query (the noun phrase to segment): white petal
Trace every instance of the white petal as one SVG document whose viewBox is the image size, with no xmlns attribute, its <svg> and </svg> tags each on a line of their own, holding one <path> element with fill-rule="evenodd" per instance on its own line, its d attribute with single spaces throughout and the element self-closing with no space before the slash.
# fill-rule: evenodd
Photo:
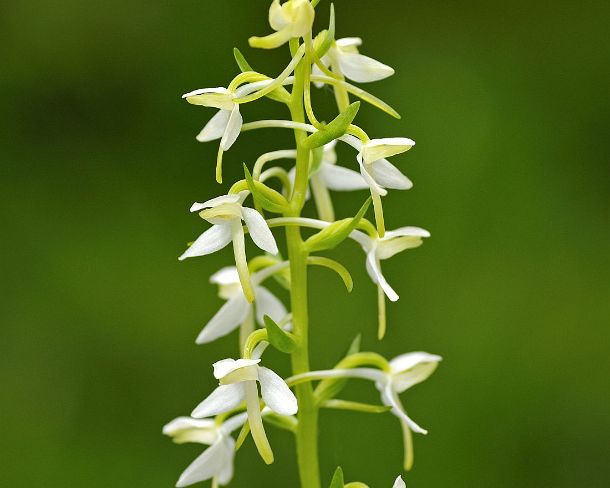
<svg viewBox="0 0 610 488">
<path fill-rule="evenodd" d="M 404 481 L 401 476 L 398 476 L 396 479 L 392 488 L 406 488 L 406 485 Z"/>
<path fill-rule="evenodd" d="M 409 189 L 413 187 L 413 183 L 392 164 L 385 159 L 381 159 L 374 162 L 370 165 L 370 170 L 373 177 L 377 183 L 386 188 L 405 190 Z"/>
<path fill-rule="evenodd" d="M 163 434 L 172 437 L 175 443 L 195 442 L 210 445 L 216 441 L 218 437 L 218 429 L 213 419 L 194 419 L 190 417 L 180 417 L 173 420 L 163 427 Z"/>
<path fill-rule="evenodd" d="M 346 52 L 342 52 L 338 57 L 341 70 L 346 77 L 354 81 L 362 83 L 367 82 L 372 82 L 384 79 L 394 74 L 394 69 L 372 58 L 358 53 Z"/>
<path fill-rule="evenodd" d="M 190 209 L 190 212 L 198 212 L 206 208 L 212 208 L 218 206 L 222 204 L 233 203 L 239 203 L 242 197 L 242 194 L 230 194 L 226 195 L 222 195 L 208 200 L 202 203 L 193 203 Z"/>
<path fill-rule="evenodd" d="M 229 225 L 213 225 L 212 227 L 199 236 L 195 242 L 179 257 L 181 261 L 191 257 L 201 256 L 210 254 L 222 249 L 228 245 L 232 241 L 231 229 Z"/>
<path fill-rule="evenodd" d="M 386 240 L 387 234 L 380 240 L 377 247 L 377 258 L 381 260 L 388 259 L 405 250 L 419 247 L 423 242 L 421 237 L 401 236 L 403 237 L 393 237 Z"/>
<path fill-rule="evenodd" d="M 273 235 L 267 223 L 260 213 L 254 209 L 243 207 L 242 210 L 243 217 L 252 239 L 257 246 L 270 254 L 277 255 L 279 251 Z"/>
<path fill-rule="evenodd" d="M 226 468 L 226 465 L 229 460 L 227 455 L 228 453 L 225 444 L 221 442 L 217 442 L 211 446 L 198 457 L 192 463 L 182 474 L 176 486 L 179 487 L 185 487 L 203 481 L 208 480 L 215 476 Z"/>
<path fill-rule="evenodd" d="M 379 260 L 376 257 L 374 252 L 368 252 L 367 255 L 367 259 L 366 263 L 369 274 L 375 283 L 380 285 L 388 298 L 389 299 L 394 302 L 400 299 L 398 295 L 388 283 L 382 273 Z"/>
<path fill-rule="evenodd" d="M 386 231 L 384 238 L 387 237 L 396 237 L 400 236 L 417 237 L 427 238 L 430 237 L 430 232 L 422 228 L 410 226 L 405 226 L 390 231 Z"/>
<path fill-rule="evenodd" d="M 209 280 L 211 284 L 224 285 L 230 285 L 239 283 L 239 276 L 237 270 L 235 266 L 228 266 L 224 267 L 212 275 Z"/>
<path fill-rule="evenodd" d="M 293 415 L 297 413 L 298 407 L 296 398 L 283 379 L 270 369 L 263 367 L 259 367 L 259 381 L 261 385 L 261 394 L 264 401 L 269 408 L 275 412 L 282 415 Z"/>
<path fill-rule="evenodd" d="M 227 412 L 236 408 L 245 400 L 245 394 L 243 385 L 239 383 L 223 385 L 218 387 L 192 411 L 191 417 L 202 418 L 214 416 L 223 413 Z"/>
<path fill-rule="evenodd" d="M 425 380 L 435 371 L 439 362 L 443 359 L 439 356 L 422 352 L 414 352 L 401 355 L 390 361 L 390 366 L 394 376 L 393 377 L 394 389 L 400 393 Z"/>
<path fill-rule="evenodd" d="M 322 163 L 320 170 L 320 174 L 325 184 L 329 189 L 337 191 L 349 191 L 366 189 L 370 188 L 368 184 L 361 174 L 353 170 L 332 164 Z"/>
<path fill-rule="evenodd" d="M 383 390 L 382 399 L 386 405 L 392 407 L 391 413 L 398 417 L 400 421 L 406 423 L 409 428 L 414 432 L 425 435 L 429 432 L 422 428 L 409 417 L 405 411 L 396 393 L 392 389 L 390 385 Z"/>
<path fill-rule="evenodd" d="M 260 361 L 260 359 L 252 360 L 254 359 L 245 359 L 241 358 L 236 360 L 229 358 L 218 361 L 213 364 L 214 373 L 214 377 L 218 379 L 222 379 L 229 374 L 241 368 L 245 368 L 257 365 Z"/>
<path fill-rule="evenodd" d="M 240 134 L 243 123 L 243 119 L 239 109 L 239 105 L 236 104 L 230 114 L 226 128 L 221 140 L 220 145 L 224 151 L 228 151 Z"/>
<path fill-rule="evenodd" d="M 264 316 L 267 315 L 274 321 L 278 323 L 286 317 L 287 311 L 283 303 L 267 289 L 261 286 L 255 288 L 255 305 L 256 317 L 259 324 L 264 328 Z"/>
<path fill-rule="evenodd" d="M 350 37 L 346 38 L 343 38 L 336 40 L 336 45 L 341 48 L 353 47 L 357 47 L 362 45 L 362 39 L 357 37 Z"/>
<path fill-rule="evenodd" d="M 415 145 L 414 141 L 408 138 L 395 137 L 397 138 L 390 138 L 374 139 L 363 145 L 362 152 L 365 162 L 371 163 L 380 159 L 387 158 L 407 151 Z"/>
<path fill-rule="evenodd" d="M 216 88 L 208 88 L 200 89 L 184 94 L 182 98 L 186 99 L 191 104 L 217 108 L 224 110 L 231 110 L 233 107 L 234 94 L 224 87 L 218 87 Z"/>
<path fill-rule="evenodd" d="M 218 483 L 222 486 L 228 485 L 231 480 L 232 480 L 234 471 L 235 442 L 230 436 L 225 437 L 227 438 L 223 438 L 224 447 L 226 451 L 226 457 L 224 467 L 217 475 Z"/>
<path fill-rule="evenodd" d="M 362 176 L 365 180 L 369 186 L 371 191 L 379 195 L 383 196 L 387 195 L 387 191 L 381 186 L 376 182 L 372 175 L 369 171 L 364 163 L 361 155 L 360 154 L 356 157 L 360 165 L 360 172 Z"/>
<path fill-rule="evenodd" d="M 286 18 L 280 4 L 280 0 L 274 0 L 269 10 L 269 23 L 272 28 L 277 31 L 281 30 L 289 24 L 289 19 Z"/>
<path fill-rule="evenodd" d="M 231 114 L 231 110 L 219 110 L 209 121 L 196 137 L 196 140 L 200 142 L 206 142 L 221 139 L 224 134 L 228 124 Z"/>
<path fill-rule="evenodd" d="M 251 307 L 243 293 L 239 293 L 227 301 L 204 327 L 200 333 L 196 340 L 196 344 L 203 344 L 211 342 L 218 338 L 228 334 L 237 328 L 240 324 L 244 322 L 249 312 Z"/>
</svg>

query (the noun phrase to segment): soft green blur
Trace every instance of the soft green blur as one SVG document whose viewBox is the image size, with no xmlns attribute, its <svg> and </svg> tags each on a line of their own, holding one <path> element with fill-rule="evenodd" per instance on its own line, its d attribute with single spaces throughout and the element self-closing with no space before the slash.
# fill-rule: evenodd
<svg viewBox="0 0 610 488">
<path fill-rule="evenodd" d="M 403 395 L 410 414 L 431 432 L 415 438 L 415 469 L 405 477 L 410 487 L 495 488 L 600 488 L 609 486 L 610 192 L 607 140 L 610 123 L 609 2 L 564 2 L 453 2 L 336 0 L 338 36 L 363 36 L 364 52 L 397 68 L 394 78 L 365 87 L 397 108 L 404 118 L 398 122 L 364 105 L 357 121 L 374 137 L 406 135 L 418 141 L 415 149 L 394 160 L 417 184 L 410 192 L 394 192 L 385 200 L 388 228 L 419 224 L 434 234 L 424 246 L 384 262 L 385 272 L 403 298 L 389 307 L 389 331 L 384 343 L 376 342 L 376 293 L 364 270 L 362 252 L 352 243 L 331 254 L 352 269 L 356 287 L 350 296 L 328 270 L 311 271 L 313 367 L 329 368 L 361 331 L 364 347 L 391 356 L 413 349 L 442 354 L 445 361 L 430 380 Z M 236 335 L 209 346 L 195 346 L 194 338 L 221 303 L 207 276 L 232 260 L 231 250 L 179 264 L 176 258 L 207 224 L 187 212 L 190 203 L 227 191 L 214 183 L 215 144 L 200 145 L 193 138 L 215 111 L 187 105 L 179 95 L 194 88 L 225 85 L 236 72 L 231 49 L 238 45 L 257 68 L 275 76 L 287 62 L 287 51 L 255 52 L 246 48 L 248 36 L 269 34 L 266 0 L 146 2 L 142 1 L 10 0 L 0 8 L 0 178 L 2 230 L 0 357 L 0 485 L 8 487 L 169 487 L 202 448 L 174 445 L 160 433 L 163 423 L 188 411 L 212 389 L 211 362 L 235 354 Z M 389 488 L 401 469 L 402 445 L 395 417 L 324 411 L 322 418 L 323 479 L 329 480 L 336 465 L 343 465 L 347 479 L 365 481 L 373 488 Z M 291 436 L 268 428 L 277 462 L 268 468 L 257 457 L 250 439 L 238 455 L 234 488 L 295 487 L 297 478 Z M 251 166 L 257 154 L 290 145 L 289 132 L 259 131 L 244 135 L 225 157 L 225 182 L 239 178 L 243 161 Z M 279 105 L 268 101 L 244 108 L 245 120 L 286 115 Z M 339 216 L 353 214 L 367 195 L 336 195 Z M 346 398 L 375 400 L 372 385 L 357 382 L 345 391 Z M 333 114 L 331 93 L 315 91 L 315 102 L 324 118 Z M 328 0 L 321 0 L 319 28 L 328 20 Z M 271 363 L 287 374 L 286 359 L 277 354 Z M 345 150 L 340 162 L 354 165 L 353 153 Z"/>
</svg>

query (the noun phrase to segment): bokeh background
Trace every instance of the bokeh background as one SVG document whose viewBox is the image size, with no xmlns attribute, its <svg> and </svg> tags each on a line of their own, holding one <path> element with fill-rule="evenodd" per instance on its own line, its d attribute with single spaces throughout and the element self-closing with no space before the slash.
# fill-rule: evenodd
<svg viewBox="0 0 610 488">
<path fill-rule="evenodd" d="M 356 285 L 350 296 L 327 270 L 311 271 L 313 366 L 330 367 L 360 331 L 364 347 L 391 356 L 411 349 L 440 353 L 446 359 L 432 378 L 403 396 L 413 417 L 431 431 L 428 437 L 416 437 L 416 468 L 406 477 L 409 487 L 600 488 L 609 487 L 610 185 L 607 148 L 610 117 L 609 2 L 512 2 L 336 1 L 339 35 L 364 37 L 364 52 L 396 67 L 397 75 L 368 88 L 402 112 L 401 122 L 363 105 L 358 120 L 374 136 L 406 135 L 418 141 L 417 148 L 395 161 L 417 183 L 412 191 L 393 193 L 386 200 L 388 226 L 417 225 L 429 228 L 434 236 L 423 247 L 385 262 L 384 269 L 403 299 L 389 307 L 390 330 L 384 343 L 375 341 L 375 292 L 364 270 L 361 250 L 351 243 L 335 254 L 352 270 Z M 0 485 L 8 487 L 169 487 L 201 449 L 197 446 L 175 446 L 159 432 L 165 422 L 188 411 L 213 388 L 210 362 L 234 354 L 234 335 L 206 348 L 193 344 L 196 334 L 221 303 L 207 276 L 232 260 L 230 251 L 180 264 L 176 258 L 206 225 L 187 211 L 190 203 L 227 191 L 213 183 L 215 144 L 201 145 L 193 138 L 214 111 L 182 103 L 179 95 L 194 88 L 225 85 L 236 72 L 231 50 L 238 45 L 257 68 L 273 76 L 287 63 L 287 51 L 257 52 L 247 49 L 247 36 L 268 33 L 266 1 L 7 1 L 0 6 L 0 180 L 2 224 L 0 358 Z M 344 467 L 348 479 L 365 481 L 375 488 L 389 487 L 401 468 L 402 449 L 398 425 L 393 417 L 324 411 L 322 422 L 323 478 L 328 480 L 337 464 Z M 272 431 L 277 463 L 265 468 L 249 440 L 237 457 L 237 474 L 231 487 L 297 487 L 290 435 Z M 289 146 L 291 134 L 260 131 L 244 135 L 226 157 L 226 182 L 239 178 L 242 161 L 251 164 L 258 153 Z M 278 105 L 267 101 L 245 109 L 245 119 L 284 116 Z M 340 216 L 357 210 L 365 194 L 338 195 Z M 374 400 L 371 384 L 354 384 L 345 396 Z M 320 113 L 331 115 L 332 95 L 324 91 L 314 94 Z M 328 0 L 321 1 L 318 27 L 328 22 Z M 271 353 L 273 366 L 285 369 L 285 359 Z M 352 164 L 353 153 L 341 152 L 342 163 Z"/>
</svg>

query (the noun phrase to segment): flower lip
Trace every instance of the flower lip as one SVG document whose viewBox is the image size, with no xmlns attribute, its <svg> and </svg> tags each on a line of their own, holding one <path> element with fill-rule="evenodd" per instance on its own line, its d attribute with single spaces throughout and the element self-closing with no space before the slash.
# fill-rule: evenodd
<svg viewBox="0 0 610 488">
<path fill-rule="evenodd" d="M 251 366 L 257 365 L 262 360 L 258 359 L 245 359 L 241 358 L 237 360 L 231 359 L 227 359 L 221 360 L 213 364 L 214 372 L 214 377 L 219 380 L 225 377 L 231 373 L 239 369 Z"/>
</svg>

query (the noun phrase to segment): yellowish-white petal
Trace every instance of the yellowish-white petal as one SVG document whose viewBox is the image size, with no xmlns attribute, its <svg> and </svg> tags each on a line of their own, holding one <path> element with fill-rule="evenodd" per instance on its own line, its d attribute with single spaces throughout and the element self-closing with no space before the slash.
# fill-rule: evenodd
<svg viewBox="0 0 610 488">
<path fill-rule="evenodd" d="M 197 458 L 192 462 L 182 474 L 176 486 L 179 487 L 185 487 L 203 481 L 209 480 L 226 469 L 227 462 L 232 462 L 232 458 L 230 457 L 225 444 L 221 441 L 215 443 L 207 449 Z"/>
<path fill-rule="evenodd" d="M 333 164 L 323 163 L 319 172 L 325 185 L 330 189 L 336 191 L 350 191 L 368 189 L 369 185 L 361 174 L 353 170 Z"/>
<path fill-rule="evenodd" d="M 408 138 L 398 137 L 390 138 L 374 139 L 364 144 L 361 151 L 365 162 L 370 164 L 375 161 L 393 156 L 407 151 L 415 145 L 414 141 Z"/>
<path fill-rule="evenodd" d="M 223 110 L 218 111 L 210 120 L 196 137 L 197 141 L 202 142 L 206 142 L 221 139 L 225 132 L 231 115 L 231 110 Z"/>
<path fill-rule="evenodd" d="M 242 383 L 236 383 L 232 384 L 219 386 L 192 411 L 191 416 L 195 418 L 203 418 L 215 416 L 220 414 L 228 412 L 238 407 L 245 400 L 245 392 Z"/>
<path fill-rule="evenodd" d="M 185 94 L 181 97 L 185 99 L 191 104 L 217 108 L 219 109 L 230 110 L 233 108 L 234 102 L 233 104 L 234 94 L 224 87 L 218 87 L 216 88 L 207 88 L 195 90 Z"/>
<path fill-rule="evenodd" d="M 178 259 L 182 261 L 188 258 L 206 255 L 213 253 L 226 247 L 231 241 L 232 237 L 230 225 L 222 224 L 224 225 L 214 225 L 198 237 L 193 243 Z"/>
<path fill-rule="evenodd" d="M 413 183 L 391 163 L 385 159 L 381 159 L 376 161 L 375 161 L 369 165 L 369 171 L 376 182 L 381 186 L 385 188 L 403 190 L 407 190 L 413 187 Z"/>
<path fill-rule="evenodd" d="M 246 299 L 243 293 L 239 293 L 228 300 L 223 305 L 207 324 L 203 328 L 196 340 L 196 344 L 203 344 L 211 342 L 230 333 L 238 327 L 246 318 L 251 308 L 251 304 Z"/>
<path fill-rule="evenodd" d="M 221 139 L 220 146 L 224 151 L 228 151 L 234 143 L 240 134 L 243 123 L 243 119 L 239 109 L 239 105 L 235 105 L 232 110 L 229 117 L 226 127 L 225 131 Z"/>
<path fill-rule="evenodd" d="M 362 83 L 378 81 L 386 78 L 394 74 L 394 69 L 370 57 L 354 52 L 342 52 L 338 57 L 340 67 L 344 75 L 348 78 L 356 82 Z"/>
</svg>

